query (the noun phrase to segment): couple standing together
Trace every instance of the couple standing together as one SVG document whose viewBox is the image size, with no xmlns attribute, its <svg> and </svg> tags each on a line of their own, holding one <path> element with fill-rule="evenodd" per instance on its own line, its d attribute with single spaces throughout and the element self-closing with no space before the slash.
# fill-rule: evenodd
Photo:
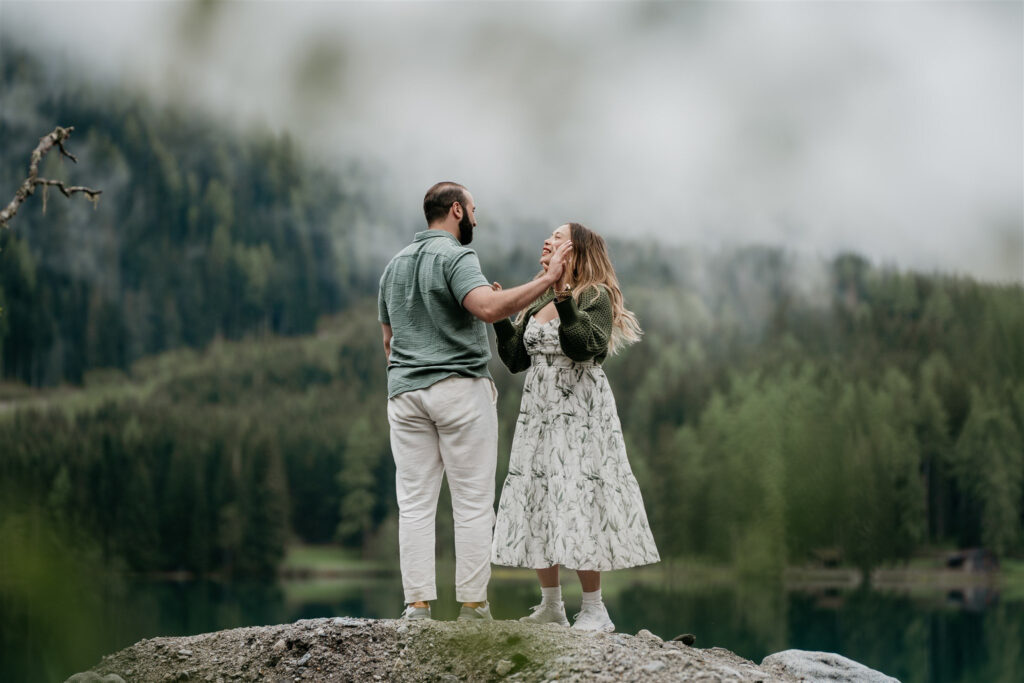
<svg viewBox="0 0 1024 683">
<path fill-rule="evenodd" d="M 609 631 L 615 629 L 601 598 L 600 572 L 659 562 L 639 489 L 629 465 L 614 399 L 600 363 L 611 353 L 640 338 L 636 318 L 625 307 L 603 238 L 575 222 L 558 227 L 543 245 L 540 274 L 530 282 L 507 290 L 483 277 L 476 253 L 468 247 L 476 224 L 474 198 L 464 186 L 445 181 L 430 188 L 423 201 L 428 228 L 388 263 L 380 283 L 378 307 L 387 362 L 390 440 L 396 466 L 400 559 L 407 619 L 430 619 L 429 603 L 435 599 L 435 515 L 442 477 L 447 475 L 452 500 L 456 551 L 456 599 L 462 603 L 459 620 L 491 619 L 487 595 L 491 564 L 536 569 L 543 600 L 524 621 L 568 625 L 559 580 L 559 567 L 577 571 L 583 591 L 582 607 L 572 628 Z M 497 458 L 497 392 L 487 368 L 490 354 L 485 322 L 494 324 L 499 355 L 511 372 L 527 371 L 508 471 L 495 518 L 494 487 Z"/>
</svg>

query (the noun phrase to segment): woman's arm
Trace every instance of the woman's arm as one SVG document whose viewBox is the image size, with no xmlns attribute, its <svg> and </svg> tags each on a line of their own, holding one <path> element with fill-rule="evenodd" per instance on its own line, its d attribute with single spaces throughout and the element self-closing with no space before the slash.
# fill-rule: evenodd
<svg viewBox="0 0 1024 683">
<path fill-rule="evenodd" d="M 523 320 L 517 325 L 507 318 L 492 323 L 496 334 L 497 348 L 499 356 L 510 372 L 517 373 L 529 369 L 530 361 L 523 338 L 526 325 L 528 321 L 528 316 L 524 316 Z"/>
<path fill-rule="evenodd" d="M 560 319 L 559 336 L 563 352 L 571 359 L 578 362 L 586 361 L 607 353 L 608 344 L 612 330 L 612 312 L 610 296 L 604 287 L 598 286 L 593 289 L 582 293 L 578 305 L 573 296 L 555 304 Z"/>
</svg>

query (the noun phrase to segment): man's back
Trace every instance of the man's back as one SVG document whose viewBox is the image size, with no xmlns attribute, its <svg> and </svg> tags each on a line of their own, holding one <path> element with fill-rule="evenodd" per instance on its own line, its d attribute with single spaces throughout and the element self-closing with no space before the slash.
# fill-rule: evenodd
<svg viewBox="0 0 1024 683">
<path fill-rule="evenodd" d="M 425 388 L 449 376 L 490 377 L 487 367 L 490 355 L 485 324 L 462 307 L 462 301 L 471 289 L 489 285 L 481 272 L 477 256 L 473 250 L 462 246 L 454 236 L 444 230 L 430 229 L 417 234 L 413 243 L 396 255 L 387 266 L 381 279 L 378 303 L 380 321 L 391 326 L 392 334 L 388 373 L 389 397 L 408 391 Z"/>
</svg>

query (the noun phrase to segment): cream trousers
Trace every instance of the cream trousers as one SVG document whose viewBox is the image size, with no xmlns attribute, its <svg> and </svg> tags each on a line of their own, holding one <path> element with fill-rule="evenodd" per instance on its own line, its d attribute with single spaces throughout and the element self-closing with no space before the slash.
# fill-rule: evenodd
<svg viewBox="0 0 1024 683">
<path fill-rule="evenodd" d="M 396 486 L 399 511 L 399 545 L 401 570 L 406 603 L 436 600 L 435 559 L 435 516 L 442 478 L 446 473 L 452 500 L 456 563 L 456 599 L 460 602 L 477 602 L 486 600 L 490 571 L 490 551 L 494 518 L 494 500 L 497 451 L 497 390 L 489 378 L 449 377 L 424 389 L 401 393 L 388 401 L 391 447 L 396 466 Z"/>
</svg>

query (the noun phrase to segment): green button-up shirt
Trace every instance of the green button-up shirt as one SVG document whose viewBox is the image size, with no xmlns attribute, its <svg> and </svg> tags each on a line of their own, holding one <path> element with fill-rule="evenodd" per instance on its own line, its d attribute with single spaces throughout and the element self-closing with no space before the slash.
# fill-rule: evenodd
<svg viewBox="0 0 1024 683">
<path fill-rule="evenodd" d="M 404 392 L 425 388 L 449 376 L 490 377 L 487 367 L 490 356 L 486 325 L 462 307 L 462 301 L 471 290 L 489 283 L 482 273 L 475 251 L 461 245 L 453 235 L 441 229 L 430 229 L 416 234 L 414 241 L 391 260 L 381 277 L 378 301 L 379 321 L 392 327 L 390 362 L 387 370 L 389 398 Z"/>
</svg>

